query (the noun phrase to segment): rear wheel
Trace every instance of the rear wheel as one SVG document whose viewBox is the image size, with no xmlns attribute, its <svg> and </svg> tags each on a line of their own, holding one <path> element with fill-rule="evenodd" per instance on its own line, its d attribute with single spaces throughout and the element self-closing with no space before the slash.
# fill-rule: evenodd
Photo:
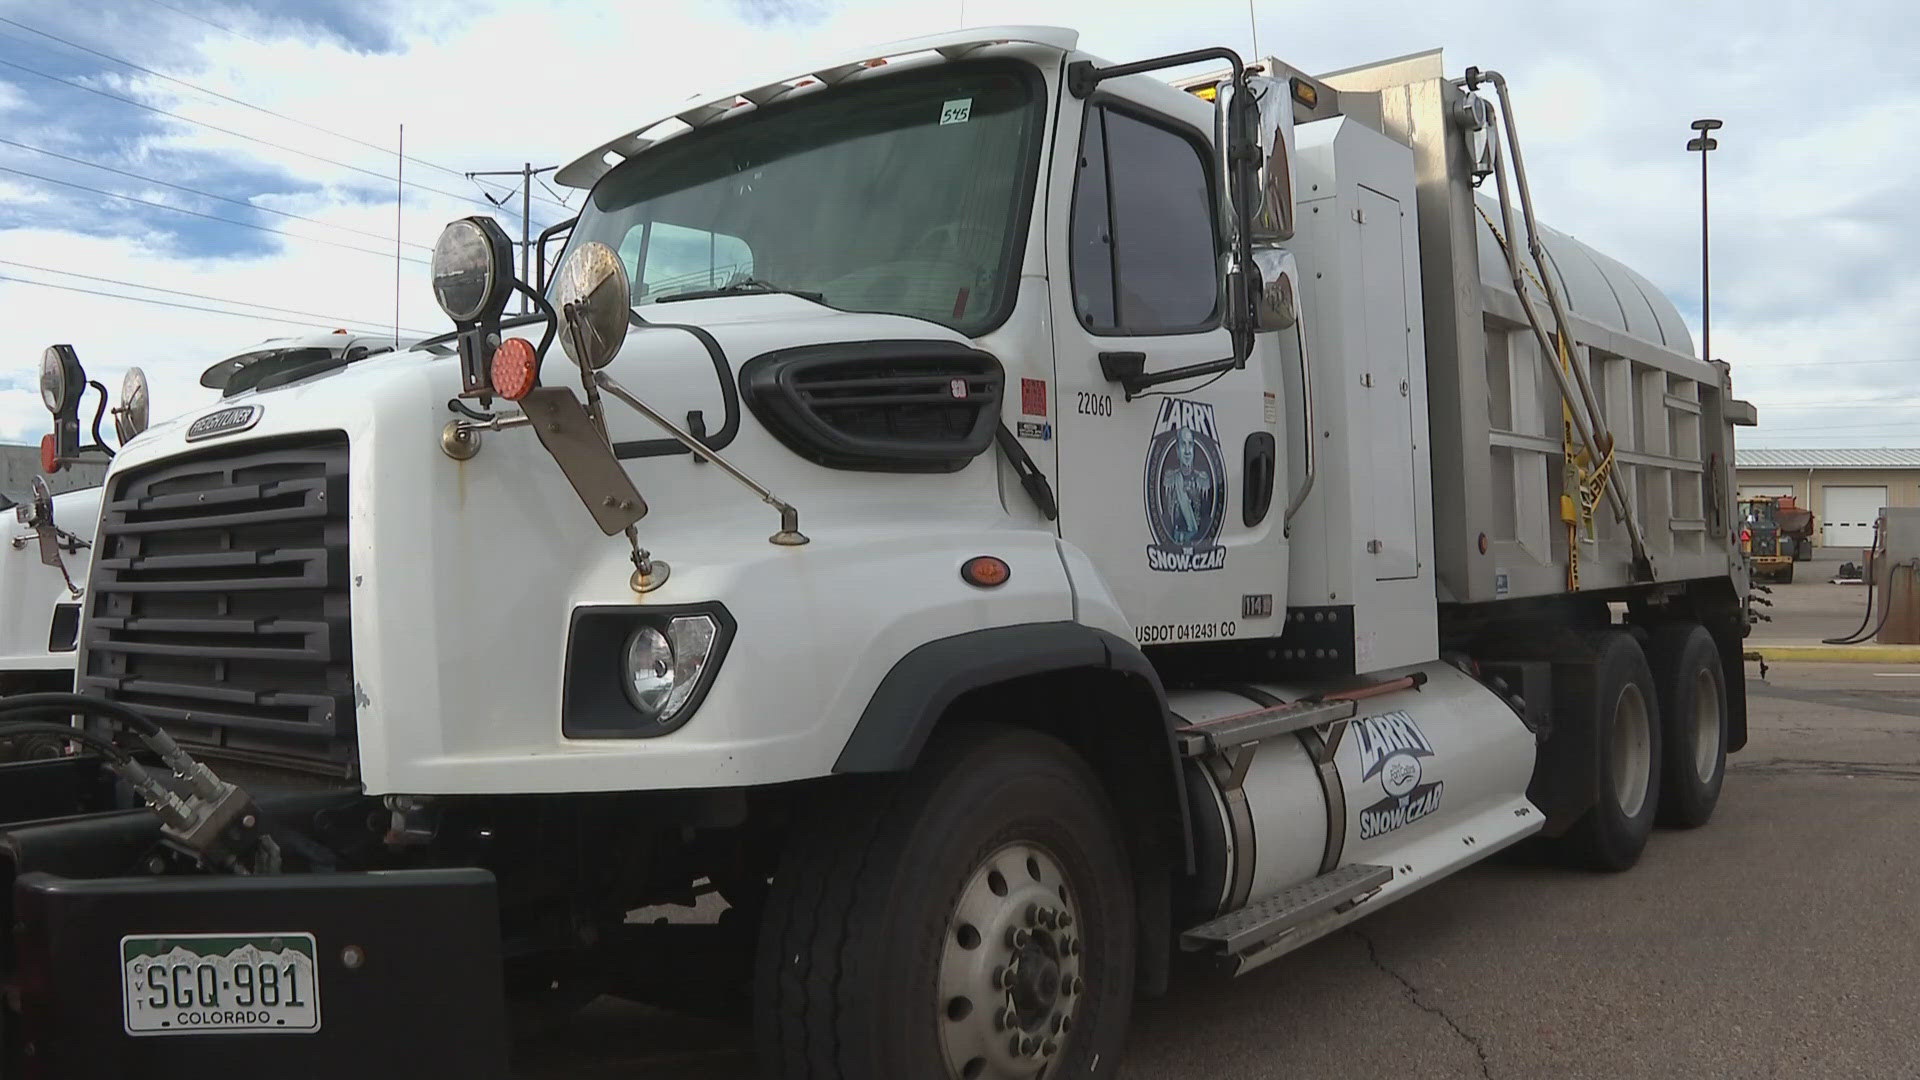
<svg viewBox="0 0 1920 1080">
<path fill-rule="evenodd" d="M 1691 828 L 1706 824 L 1713 812 L 1724 781 L 1727 717 L 1726 679 L 1716 642 L 1704 627 L 1694 623 L 1674 623 L 1656 629 L 1649 649 L 1660 705 L 1664 756 L 1657 823 L 1665 826 Z"/>
<path fill-rule="evenodd" d="M 1020 729 L 967 727 L 937 738 L 912 775 L 864 785 L 796 830 L 769 895 L 756 978 L 756 1025 L 764 1075 L 779 1080 L 1015 1080 L 1109 1077 L 1115 1072 L 1130 1007 L 1134 964 L 1133 899 L 1125 852 L 1103 791 L 1085 763 L 1052 738 Z"/>
<path fill-rule="evenodd" d="M 1595 774 L 1598 795 L 1593 806 L 1560 839 L 1561 848 L 1574 862 L 1595 870 L 1622 871 L 1636 864 L 1653 826 L 1659 797 L 1662 752 L 1658 698 L 1652 673 L 1638 642 L 1626 632 L 1610 631 L 1595 636 L 1598 654 L 1592 697 L 1582 704 L 1596 737 Z"/>
</svg>

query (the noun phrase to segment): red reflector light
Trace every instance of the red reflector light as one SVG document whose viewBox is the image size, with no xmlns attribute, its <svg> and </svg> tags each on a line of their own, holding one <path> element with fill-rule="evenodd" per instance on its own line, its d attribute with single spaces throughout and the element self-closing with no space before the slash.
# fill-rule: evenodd
<svg viewBox="0 0 1920 1080">
<path fill-rule="evenodd" d="M 516 401 L 521 400 L 535 387 L 537 380 L 538 359 L 532 344 L 523 338 L 506 338 L 496 350 L 491 360 L 491 381 L 496 392 L 506 399 Z"/>
<path fill-rule="evenodd" d="M 58 445 L 56 436 L 52 433 L 48 433 L 43 436 L 40 445 L 40 459 L 42 471 L 49 474 L 58 472 L 62 466 L 58 458 Z"/>
<path fill-rule="evenodd" d="M 1751 541 L 1751 530 L 1743 528 L 1740 535 L 1740 539 L 1744 543 Z"/>
<path fill-rule="evenodd" d="M 996 587 L 1005 583 L 1010 577 L 1011 572 L 1008 564 L 1003 560 L 993 556 L 977 556 L 966 561 L 961 568 L 961 578 L 971 585 L 984 588 Z"/>
</svg>

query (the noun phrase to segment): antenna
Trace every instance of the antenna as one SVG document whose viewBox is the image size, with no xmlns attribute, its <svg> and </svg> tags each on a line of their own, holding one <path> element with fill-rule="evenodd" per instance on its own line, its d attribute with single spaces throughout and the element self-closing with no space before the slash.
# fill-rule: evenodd
<svg viewBox="0 0 1920 1080">
<path fill-rule="evenodd" d="M 1247 5 L 1252 47 L 1252 55 L 1250 60 L 1257 63 L 1262 57 L 1258 44 L 1257 21 L 1255 15 L 1254 0 L 1247 0 Z"/>
<path fill-rule="evenodd" d="M 401 283 L 402 279 L 400 245 L 403 203 L 404 147 L 404 122 L 398 125 L 398 136 L 396 168 L 395 295 L 394 320 L 394 349 L 399 350 L 400 339 Z"/>
</svg>

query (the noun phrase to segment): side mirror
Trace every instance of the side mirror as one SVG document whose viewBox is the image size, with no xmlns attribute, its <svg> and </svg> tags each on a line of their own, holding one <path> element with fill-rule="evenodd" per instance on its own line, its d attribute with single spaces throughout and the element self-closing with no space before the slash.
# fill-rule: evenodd
<svg viewBox="0 0 1920 1080">
<path fill-rule="evenodd" d="M 556 273 L 551 301 L 559 319 L 561 344 L 567 356 L 577 364 L 596 370 L 605 367 L 617 354 L 628 331 L 631 308 L 630 284 L 626 268 L 618 255 L 608 246 L 594 240 L 579 245 L 565 260 Z"/>
<path fill-rule="evenodd" d="M 1254 103 L 1250 108 L 1230 81 L 1221 85 L 1217 96 L 1223 128 L 1219 143 L 1222 154 L 1222 178 L 1232 178 L 1235 166 L 1230 156 L 1233 126 L 1238 121 L 1252 124 L 1249 140 L 1256 147 L 1257 161 L 1252 205 L 1246 208 L 1251 225 L 1249 240 L 1255 245 L 1280 243 L 1292 238 L 1295 230 L 1293 102 L 1288 82 L 1267 76 L 1248 76 L 1247 84 Z M 1229 180 L 1225 185 L 1231 220 L 1239 219 L 1238 207 L 1231 205 L 1238 187 Z M 1244 113 L 1245 121 L 1237 120 Z"/>
<path fill-rule="evenodd" d="M 124 446 L 146 430 L 149 425 L 149 390 L 148 381 L 142 369 L 136 366 L 130 369 L 124 377 L 120 397 L 120 403 L 112 409 L 116 431 L 120 444 Z"/>
<path fill-rule="evenodd" d="M 1256 276 L 1256 292 L 1253 298 L 1255 329 L 1262 332 L 1284 330 L 1293 327 L 1299 319 L 1296 281 L 1297 267 L 1294 255 L 1288 251 L 1268 248 L 1255 251 L 1253 259 Z"/>
</svg>

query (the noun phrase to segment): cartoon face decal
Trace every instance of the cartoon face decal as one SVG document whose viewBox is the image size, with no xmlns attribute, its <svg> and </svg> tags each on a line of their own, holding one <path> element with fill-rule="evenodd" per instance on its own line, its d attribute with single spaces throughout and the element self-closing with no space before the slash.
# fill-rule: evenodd
<svg viewBox="0 0 1920 1080">
<path fill-rule="evenodd" d="M 1152 570 L 1178 572 L 1213 570 L 1224 566 L 1226 550 L 1219 542 L 1227 496 L 1226 472 L 1212 405 L 1168 397 L 1162 403 L 1153 428 L 1144 474 L 1144 504 L 1152 542 L 1147 549 L 1148 565 Z"/>
</svg>

